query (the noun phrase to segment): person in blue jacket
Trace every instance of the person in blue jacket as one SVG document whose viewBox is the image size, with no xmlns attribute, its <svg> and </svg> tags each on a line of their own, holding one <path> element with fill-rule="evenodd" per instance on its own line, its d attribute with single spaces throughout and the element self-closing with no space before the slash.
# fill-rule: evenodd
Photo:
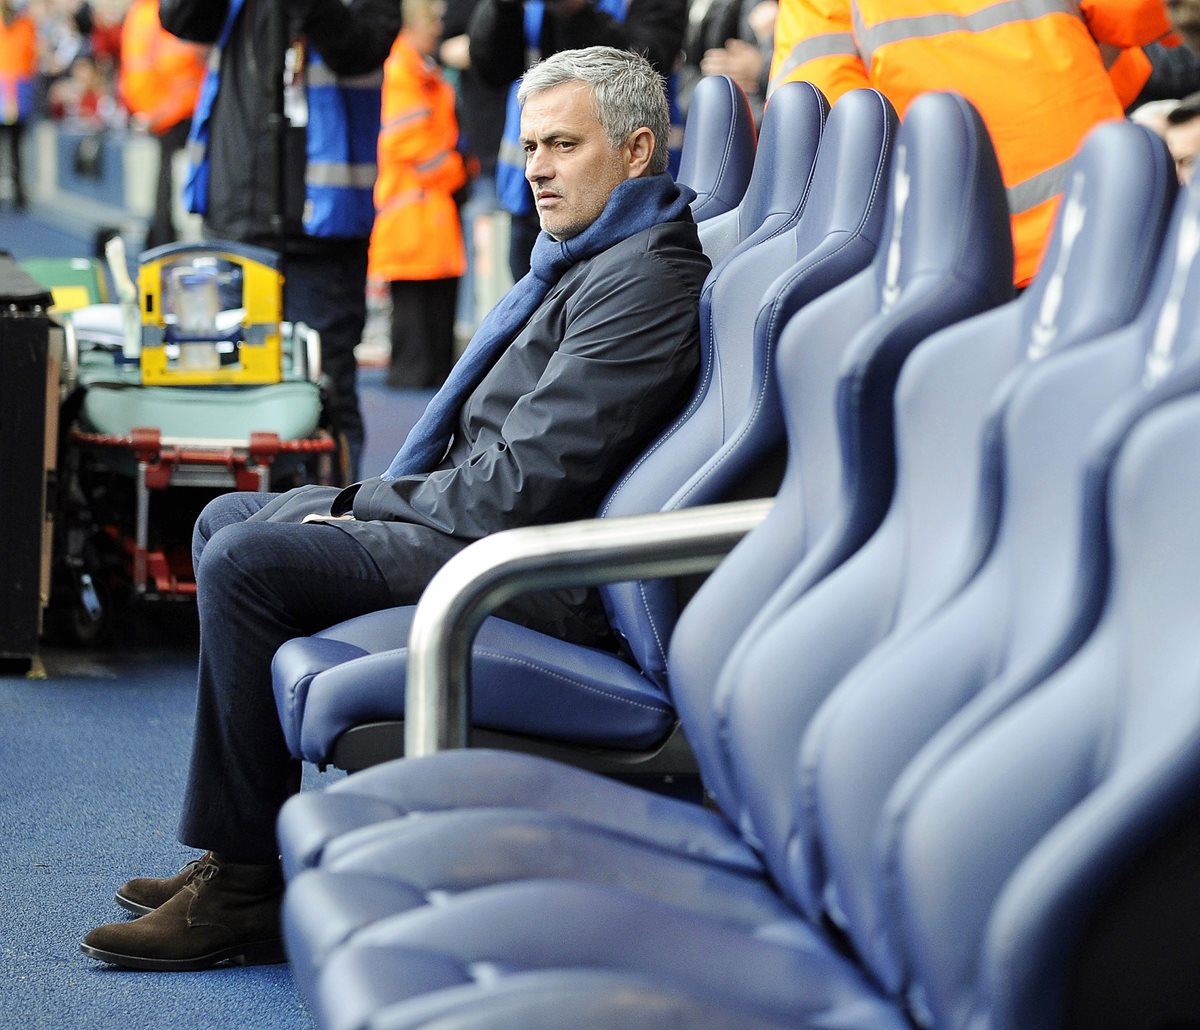
<svg viewBox="0 0 1200 1030">
<path fill-rule="evenodd" d="M 401 25 L 400 4 L 390 0 L 160 0 L 162 26 L 182 39 L 213 44 L 209 70 L 198 100 L 188 146 L 190 165 L 183 195 L 187 208 L 203 215 L 206 236 L 284 250 L 284 319 L 303 322 L 319 332 L 330 420 L 341 445 L 343 481 L 357 480 L 364 441 L 354 349 L 361 340 L 366 314 L 365 288 L 368 244 L 374 217 L 373 199 L 383 64 Z M 279 86 L 283 88 L 285 127 L 280 155 L 272 109 Z M 282 62 L 275 57 L 284 46 L 272 23 L 281 2 L 288 44 Z M 280 206 L 275 183 L 282 161 L 284 198 Z M 281 68 L 283 83 L 273 81 Z"/>
</svg>

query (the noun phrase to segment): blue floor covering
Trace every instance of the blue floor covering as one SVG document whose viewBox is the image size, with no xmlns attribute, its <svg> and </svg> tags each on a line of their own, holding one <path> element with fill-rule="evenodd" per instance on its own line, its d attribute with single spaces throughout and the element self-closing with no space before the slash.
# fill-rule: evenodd
<svg viewBox="0 0 1200 1030">
<path fill-rule="evenodd" d="M 161 974 L 120 971 L 103 966 L 80 955 L 78 941 L 92 926 L 124 917 L 112 899 L 114 889 L 130 875 L 168 875 L 195 854 L 174 841 L 174 827 L 190 746 L 196 648 L 194 615 L 189 605 L 173 605 L 148 614 L 117 645 L 101 650 L 44 650 L 45 679 L 0 673 L 0 1029 L 35 1027 L 98 1030 L 201 1028 L 205 1030 L 303 1030 L 314 1025 L 298 997 L 286 965 Z M 386 389 L 381 369 L 363 369 L 360 388 L 368 435 L 364 474 L 382 471 L 430 394 Z M 27 217 L 0 213 L 0 247 L 19 257 L 83 254 L 80 241 Z M 304 789 L 315 789 L 341 775 L 307 769 Z"/>
</svg>

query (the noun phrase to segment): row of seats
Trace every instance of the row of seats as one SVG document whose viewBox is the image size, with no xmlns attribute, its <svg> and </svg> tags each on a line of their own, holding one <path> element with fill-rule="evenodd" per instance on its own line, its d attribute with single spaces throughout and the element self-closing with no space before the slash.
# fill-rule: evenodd
<svg viewBox="0 0 1200 1030">
<path fill-rule="evenodd" d="M 881 94 L 862 90 L 829 117 L 826 99 L 808 83 L 796 83 L 773 98 L 743 197 L 733 209 L 705 203 L 700 240 L 715 265 L 701 296 L 702 373 L 693 398 L 677 418 L 620 479 L 600 508 L 599 518 L 678 509 L 725 500 L 739 491 L 780 445 L 784 435 L 775 371 L 778 341 L 793 312 L 861 271 L 875 253 L 883 228 L 886 174 L 897 117 Z M 673 585 L 659 580 L 606 585 L 601 592 L 611 622 L 635 660 L 633 665 L 606 653 L 571 645 L 493 617 L 483 627 L 474 653 L 474 723 L 511 746 L 531 740 L 553 743 L 556 753 L 573 758 L 585 749 L 592 768 L 639 768 L 677 776 L 696 768 L 677 730 L 677 716 L 667 683 L 667 647 L 678 612 Z M 284 645 L 274 661 L 273 678 L 278 708 L 289 746 L 296 758 L 353 769 L 402 753 L 407 645 L 414 607 L 378 611 Z M 716 139 L 746 141 L 742 124 L 753 127 L 744 97 L 727 78 L 707 79 L 697 107 L 721 110 Z M 694 170 L 701 179 L 726 181 L 746 163 L 725 160 L 726 146 L 719 146 L 713 171 L 698 163 Z M 829 437 L 834 413 L 823 408 L 812 415 Z M 864 306 L 851 317 L 867 317 Z"/>
<path fill-rule="evenodd" d="M 769 516 L 731 552 L 679 613 L 666 652 L 639 658 L 687 740 L 715 807 L 701 807 L 531 754 L 478 748 L 388 762 L 287 802 L 278 829 L 289 884 L 284 909 L 288 953 L 300 990 L 322 1027 L 551 1027 L 569 1020 L 589 1026 L 1010 1028 L 1186 1025 L 1200 1010 L 1191 962 L 1199 937 L 1200 725 L 1197 520 L 1200 516 L 1200 264 L 1200 187 L 1178 196 L 1170 157 L 1157 137 L 1127 122 L 1098 127 L 1073 163 L 1041 273 L 1014 300 L 1006 197 L 984 125 L 962 97 L 929 93 L 912 104 L 901 127 L 879 93 L 850 92 L 829 113 L 812 87 L 798 84 L 769 105 L 748 191 L 780 160 L 769 129 L 795 97 L 816 137 L 794 218 L 776 233 L 746 237 L 716 263 L 705 293 L 706 370 L 693 407 L 702 410 L 740 361 L 763 370 L 740 379 L 742 428 L 773 406 L 787 461 Z M 475 653 L 475 715 L 504 719 L 505 689 L 516 691 L 508 729 L 525 726 L 525 676 L 495 677 Z M 829 238 L 864 247 L 859 267 L 806 281 Z M 735 445 L 736 434 L 710 436 L 696 470 Z M 854 198 L 859 221 L 827 221 Z M 341 666 L 397 654 L 368 648 Z"/>
</svg>

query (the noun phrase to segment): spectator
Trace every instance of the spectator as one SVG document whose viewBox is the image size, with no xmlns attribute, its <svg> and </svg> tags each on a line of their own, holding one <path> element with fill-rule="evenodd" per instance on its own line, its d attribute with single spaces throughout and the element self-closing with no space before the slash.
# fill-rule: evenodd
<svg viewBox="0 0 1200 1030">
<path fill-rule="evenodd" d="M 60 78 L 51 85 L 48 98 L 50 116 L 56 119 L 70 122 L 77 127 L 96 133 L 112 123 L 115 112 L 115 104 L 107 83 L 96 61 L 88 53 L 81 53 L 74 58 L 66 76 Z"/>
<path fill-rule="evenodd" d="M 319 331 L 329 415 L 340 444 L 343 479 L 358 479 L 365 432 L 358 400 L 355 348 L 361 340 L 366 316 L 366 275 L 369 237 L 374 218 L 373 200 L 382 66 L 401 25 L 399 5 L 392 0 L 309 0 L 281 3 L 247 3 L 243 0 L 160 0 L 163 27 L 181 38 L 217 46 L 193 119 L 189 148 L 196 156 L 183 191 L 188 210 L 204 215 L 204 230 L 209 237 L 284 249 L 284 318 L 305 323 Z M 285 123 L 274 120 L 273 104 L 282 89 Z M 278 33 L 273 15 L 281 10 L 287 19 L 286 33 Z M 285 55 L 281 54 L 283 34 L 290 42 Z"/>
<path fill-rule="evenodd" d="M 25 126 L 34 113 L 37 66 L 37 47 L 36 28 L 31 18 L 22 11 L 18 11 L 13 0 L 0 0 L 0 136 L 7 153 L 13 207 L 23 209 L 27 201 L 22 169 L 21 155 Z"/>
<path fill-rule="evenodd" d="M 369 276 L 390 283 L 391 307 L 391 354 L 387 381 L 390 386 L 420 388 L 440 386 L 453 364 L 457 287 L 466 262 L 455 194 L 467 181 L 463 161 L 457 149 L 454 90 L 443 78 L 434 57 L 442 31 L 441 0 L 403 0 L 404 25 L 385 64 L 381 124 L 378 151 L 379 173 L 375 189 L 376 219 L 370 245 Z"/>
<path fill-rule="evenodd" d="M 987 19 L 964 13 L 956 0 L 922 0 L 897 16 L 894 0 L 780 0 L 771 85 L 794 79 L 811 80 L 833 102 L 851 87 L 874 86 L 890 98 L 902 115 L 915 95 L 930 90 L 955 90 L 974 104 L 991 133 L 1008 193 L 1013 222 L 1016 257 L 1014 280 L 1021 287 L 1035 274 L 1060 196 L 1064 169 L 1086 134 L 1101 120 L 1120 118 L 1147 79 L 1151 67 L 1139 47 L 1166 35 L 1171 29 L 1161 0 L 1096 0 L 1079 8 L 1042 13 L 1016 5 L 995 5 Z"/>
<path fill-rule="evenodd" d="M 158 13 L 158 0 L 133 0 L 122 26 L 120 63 L 118 85 L 121 98 L 132 117 L 132 126 L 149 131 L 159 142 L 159 164 L 153 216 L 147 231 L 145 245 L 150 248 L 174 242 L 178 237 L 173 218 L 175 191 L 173 185 L 173 158 L 186 142 L 201 82 L 204 76 L 207 48 L 182 41 L 162 28 Z"/>
<path fill-rule="evenodd" d="M 444 18 L 444 37 L 438 52 L 442 65 L 456 76 L 456 112 L 460 133 L 458 146 L 467 164 L 469 183 L 461 198 L 460 214 L 467 264 L 459 290 L 458 317 L 465 339 L 469 339 L 483 314 L 509 285 L 494 271 L 489 242 L 493 237 L 498 207 L 496 187 L 497 158 L 504 126 L 508 90 L 485 82 L 470 62 L 468 24 L 477 0 L 447 0 Z"/>
<path fill-rule="evenodd" d="M 778 5 L 777 0 L 747 0 L 733 9 L 737 16 L 731 32 L 724 24 L 715 25 L 716 30 L 726 29 L 723 33 L 714 36 L 711 30 L 698 41 L 705 46 L 696 64 L 699 75 L 729 75 L 745 92 L 755 117 L 756 124 L 760 124 L 767 90 L 774 43 L 774 34 Z"/>
<path fill-rule="evenodd" d="M 1166 116 L 1167 125 L 1163 136 L 1174 161 L 1180 183 L 1187 186 L 1192 180 L 1195 162 L 1200 152 L 1200 92 L 1189 95 L 1178 102 Z"/>
<path fill-rule="evenodd" d="M 1151 101 L 1141 104 L 1133 109 L 1129 115 L 1130 120 L 1151 130 L 1161 137 L 1165 139 L 1167 126 L 1167 116 L 1179 103 L 1179 99 L 1162 99 Z"/>
</svg>

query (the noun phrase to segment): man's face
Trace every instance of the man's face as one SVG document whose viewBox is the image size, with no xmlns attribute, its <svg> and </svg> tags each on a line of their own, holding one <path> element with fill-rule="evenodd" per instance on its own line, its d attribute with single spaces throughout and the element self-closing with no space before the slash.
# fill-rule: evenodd
<svg viewBox="0 0 1200 1030">
<path fill-rule="evenodd" d="M 1165 0 L 1170 19 L 1188 47 L 1194 52 L 1200 54 L 1200 0 Z"/>
<path fill-rule="evenodd" d="M 1186 185 L 1192 180 L 1195 162 L 1200 155 L 1200 116 L 1177 125 L 1167 125 L 1164 137 L 1174 162 L 1180 182 Z"/>
<path fill-rule="evenodd" d="M 596 114 L 592 88 L 584 83 L 566 82 L 526 99 L 521 116 L 521 143 L 527 158 L 525 175 L 532 188 L 542 229 L 560 241 L 579 234 L 598 218 L 615 186 L 634 175 L 629 146 L 612 147 Z"/>
</svg>

